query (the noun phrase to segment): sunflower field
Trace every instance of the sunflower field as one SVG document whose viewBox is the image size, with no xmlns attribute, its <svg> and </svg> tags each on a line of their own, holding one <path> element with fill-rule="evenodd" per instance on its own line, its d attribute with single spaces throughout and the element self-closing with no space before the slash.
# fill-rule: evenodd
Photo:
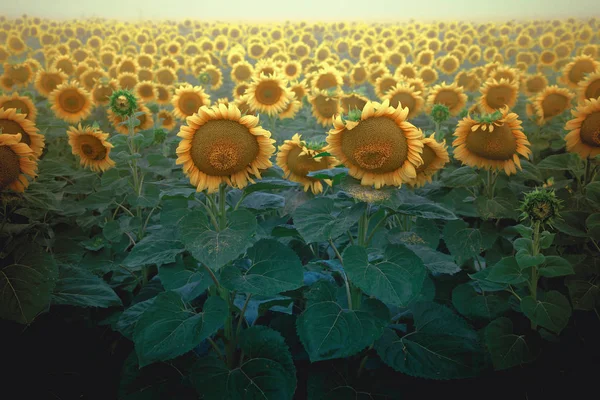
<svg viewBox="0 0 600 400">
<path fill-rule="evenodd" d="M 194 20 L 172 21 L 54 20 L 25 16 L 0 19 L 0 329 L 3 345 L 2 363 L 15 374 L 38 377 L 15 398 L 38 392 L 38 398 L 167 399 L 382 399 L 431 398 L 434 389 L 448 390 L 454 382 L 497 382 L 546 370 L 545 383 L 531 379 L 525 389 L 494 387 L 486 390 L 510 393 L 511 398 L 534 398 L 574 369 L 580 377 L 597 376 L 600 341 L 600 19 L 580 19 L 489 22 L 325 23 L 235 24 Z M 95 334 L 71 356 L 60 353 L 65 345 L 80 343 L 87 331 Z M 105 381 L 91 383 L 97 373 Z"/>
</svg>

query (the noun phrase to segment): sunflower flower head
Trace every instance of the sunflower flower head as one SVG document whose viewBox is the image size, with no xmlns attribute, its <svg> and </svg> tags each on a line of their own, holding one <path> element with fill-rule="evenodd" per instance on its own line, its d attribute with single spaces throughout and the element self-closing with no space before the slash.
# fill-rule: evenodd
<svg viewBox="0 0 600 400">
<path fill-rule="evenodd" d="M 450 116 L 450 111 L 448 107 L 446 105 L 442 104 L 434 104 L 430 113 L 431 117 L 436 123 L 440 124 L 446 121 Z"/>
<path fill-rule="evenodd" d="M 110 97 L 109 104 L 110 110 L 115 114 L 121 117 L 128 117 L 132 115 L 137 108 L 137 99 L 131 91 L 127 90 L 115 90 Z"/>
<path fill-rule="evenodd" d="M 521 216 L 521 220 L 529 220 L 533 223 L 539 223 L 542 225 L 546 225 L 551 226 L 555 220 L 560 218 L 559 212 L 562 201 L 556 197 L 554 190 L 540 189 L 535 190 L 525 194 L 525 197 L 520 206 Z"/>
</svg>

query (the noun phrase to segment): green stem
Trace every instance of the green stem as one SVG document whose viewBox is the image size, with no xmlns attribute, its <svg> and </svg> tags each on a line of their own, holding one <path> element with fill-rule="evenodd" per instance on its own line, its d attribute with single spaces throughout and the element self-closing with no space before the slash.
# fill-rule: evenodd
<svg viewBox="0 0 600 400">
<path fill-rule="evenodd" d="M 368 358 L 368 351 L 370 351 L 373 347 L 373 343 L 367 350 L 367 354 L 363 357 L 360 363 L 359 368 L 357 372 L 357 377 L 360 377 L 364 368 L 365 365 Z"/>
<path fill-rule="evenodd" d="M 345 271 L 342 270 L 343 277 L 344 279 L 347 298 L 349 310 L 353 310 L 353 298 L 350 286 L 350 283 Z M 339 260 L 343 268 L 343 260 L 341 255 L 338 250 L 334 244 L 332 239 L 329 239 L 329 243 L 333 250 L 336 256 Z"/>
<path fill-rule="evenodd" d="M 369 221 L 369 212 L 370 206 L 368 203 L 365 212 L 361 216 L 359 220 L 358 238 L 358 245 L 361 246 L 366 247 L 367 243 L 367 237 Z"/>
<path fill-rule="evenodd" d="M 226 227 L 226 184 L 222 183 L 221 184 L 219 188 L 219 212 L 218 210 L 219 218 L 219 226 L 220 230 L 224 230 Z"/>
<path fill-rule="evenodd" d="M 208 272 L 215 285 L 215 286 L 218 290 L 220 287 L 220 283 L 218 279 L 214 273 L 206 264 L 202 264 L 203 268 Z"/>
<path fill-rule="evenodd" d="M 375 234 L 379 229 L 382 225 L 386 223 L 388 218 L 396 214 L 398 214 L 394 212 L 391 212 L 383 217 L 380 221 L 376 224 L 371 233 L 367 238 L 366 241 L 366 245 L 368 246 L 372 240 Z"/>
<path fill-rule="evenodd" d="M 537 285 L 539 277 L 538 274 L 537 266 L 532 266 L 531 278 L 530 287 L 530 294 L 533 299 L 537 301 Z M 534 224 L 532 256 L 536 257 L 539 253 L 540 227 L 540 223 L 539 221 Z M 532 329 L 537 329 L 537 324 L 532 321 L 531 326 Z"/>
<path fill-rule="evenodd" d="M 240 313 L 236 330 L 236 338 L 239 334 L 241 329 L 242 323 L 242 322 L 245 318 L 244 317 L 247 307 L 252 296 L 252 294 L 247 294 L 247 297 L 242 308 Z"/>
<path fill-rule="evenodd" d="M 219 291 L 220 295 L 226 302 L 228 306 L 227 314 L 224 326 L 225 348 L 227 364 L 230 369 L 233 369 L 235 366 L 235 360 L 236 340 L 235 333 L 233 329 L 233 317 L 232 312 L 233 308 L 231 292 L 225 288 L 221 287 Z"/>
</svg>

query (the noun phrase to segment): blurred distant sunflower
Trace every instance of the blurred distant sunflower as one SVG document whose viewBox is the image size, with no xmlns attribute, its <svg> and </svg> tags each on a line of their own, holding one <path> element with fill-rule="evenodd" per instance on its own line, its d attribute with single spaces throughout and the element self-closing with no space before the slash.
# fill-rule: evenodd
<svg viewBox="0 0 600 400">
<path fill-rule="evenodd" d="M 138 79 L 138 81 L 153 81 L 154 79 L 154 73 L 151 69 L 145 68 L 140 68 L 137 73 Z"/>
<path fill-rule="evenodd" d="M 252 110 L 248 102 L 248 95 L 242 95 L 236 99 L 234 103 L 240 111 L 242 115 L 251 114 L 253 114 Z"/>
<path fill-rule="evenodd" d="M 177 124 L 177 122 L 173 113 L 167 110 L 160 110 L 157 115 L 157 117 L 161 121 L 160 123 L 162 128 L 166 129 L 168 131 L 172 131 L 170 130 L 174 129 Z"/>
<path fill-rule="evenodd" d="M 521 129 L 521 123 L 517 114 L 509 112 L 508 106 L 485 119 L 474 119 L 468 116 L 460 121 L 454 134 L 456 138 L 453 143 L 454 148 L 454 157 L 466 165 L 491 170 L 503 170 L 508 175 L 515 174 L 521 167 L 519 156 L 529 157 L 531 153 L 529 147 L 530 143 Z"/>
<path fill-rule="evenodd" d="M 380 188 L 385 185 L 398 186 L 416 178 L 416 168 L 423 163 L 421 156 L 423 149 L 422 132 L 406 120 L 409 112 L 407 108 L 392 108 L 387 100 L 382 103 L 368 102 L 363 109 L 359 121 L 348 120 L 344 122 L 339 115 L 334 121 L 334 128 L 329 131 L 327 138 L 328 145 L 326 149 L 349 169 L 349 175 L 361 180 L 362 185 Z"/>
<path fill-rule="evenodd" d="M 117 81 L 119 85 L 120 88 L 126 90 L 133 90 L 138 83 L 138 79 L 137 74 L 128 72 L 123 72 L 125 73 L 120 73 L 117 77 Z"/>
<path fill-rule="evenodd" d="M 155 100 L 157 96 L 156 89 L 153 83 L 148 81 L 138 82 L 133 91 L 138 98 L 145 102 L 151 102 Z"/>
<path fill-rule="evenodd" d="M 581 158 L 594 157 L 600 154 L 600 98 L 584 100 L 576 109 L 571 111 L 574 118 L 568 121 L 565 126 L 565 130 L 570 131 L 565 137 L 567 151 L 578 154 Z"/>
<path fill-rule="evenodd" d="M 290 119 L 295 117 L 297 113 L 301 108 L 303 104 L 299 101 L 295 99 L 292 99 L 288 104 L 286 108 L 278 114 L 279 119 Z"/>
<path fill-rule="evenodd" d="M 154 85 L 156 90 L 157 95 L 156 100 L 157 103 L 163 105 L 169 104 L 171 102 L 172 94 L 172 88 L 169 86 L 158 83 Z"/>
<path fill-rule="evenodd" d="M 230 76 L 232 80 L 237 83 L 245 82 L 251 80 L 254 72 L 253 66 L 248 62 L 242 60 L 233 65 L 231 71 Z"/>
<path fill-rule="evenodd" d="M 29 183 L 27 176 L 33 178 L 36 176 L 37 164 L 37 160 L 33 155 L 31 148 L 22 142 L 21 134 L 0 134 L 0 193 L 7 188 L 17 192 L 23 192 L 28 187 Z"/>
<path fill-rule="evenodd" d="M 68 79 L 67 75 L 63 72 L 58 70 L 50 69 L 48 70 L 41 70 L 36 74 L 35 83 L 35 87 L 38 92 L 44 97 L 48 97 L 53 90 Z"/>
<path fill-rule="evenodd" d="M 435 60 L 435 54 L 433 51 L 429 50 L 423 50 L 417 54 L 415 63 L 419 66 L 421 67 L 432 66 Z"/>
<path fill-rule="evenodd" d="M 423 152 L 421 155 L 424 163 L 416 168 L 416 177 L 412 180 L 407 181 L 407 184 L 414 187 L 421 187 L 428 183 L 432 183 L 432 176 L 438 171 L 442 169 L 444 165 L 450 161 L 445 141 L 437 142 L 434 138 L 434 134 L 432 134 L 428 137 L 423 139 Z"/>
<path fill-rule="evenodd" d="M 367 97 L 355 92 L 351 92 L 353 93 L 345 94 L 341 95 L 340 100 L 340 105 L 342 110 L 344 114 L 349 114 L 350 111 L 356 110 L 361 111 L 369 100 Z"/>
<path fill-rule="evenodd" d="M 27 144 L 31 149 L 34 156 L 39 158 L 42 154 L 45 144 L 45 137 L 37 132 L 39 131 L 33 122 L 25 118 L 25 114 L 17 113 L 16 109 L 12 108 L 6 109 L 0 107 L 0 133 L 14 135 L 19 134 L 21 138 L 21 142 Z"/>
<path fill-rule="evenodd" d="M 97 81 L 94 87 L 91 92 L 93 102 L 96 106 L 105 105 L 109 104 L 110 97 L 114 91 L 118 90 L 118 84 L 116 80 L 100 79 L 102 80 Z"/>
<path fill-rule="evenodd" d="M 318 71 L 312 81 L 312 86 L 313 90 L 320 90 L 337 89 L 341 88 L 343 81 L 342 77 L 340 73 L 337 69 L 330 67 L 325 67 Z"/>
<path fill-rule="evenodd" d="M 594 73 L 600 68 L 600 62 L 597 61 L 592 57 L 585 55 L 574 57 L 573 61 L 566 65 L 563 69 L 561 79 L 562 83 L 572 88 L 577 88 L 579 82 L 583 80 L 586 74 Z"/>
<path fill-rule="evenodd" d="M 368 78 L 368 72 L 365 66 L 358 64 L 360 65 L 356 65 L 351 69 L 350 74 L 350 82 L 352 86 L 357 86 L 362 84 L 366 82 Z"/>
<path fill-rule="evenodd" d="M 579 89 L 579 101 L 582 102 L 588 99 L 593 99 L 600 98 L 600 69 L 597 72 L 587 75 L 584 79 L 580 81 L 578 91 Z"/>
<path fill-rule="evenodd" d="M 532 100 L 532 110 L 538 118 L 537 123 L 541 125 L 546 123 L 549 120 L 561 114 L 570 108 L 574 95 L 568 90 L 564 88 L 560 88 L 555 85 L 547 87 L 542 91 Z"/>
<path fill-rule="evenodd" d="M 266 76 L 272 76 L 278 73 L 278 67 L 269 59 L 262 59 L 255 64 L 253 68 L 253 73 L 255 77 L 260 77 L 261 74 L 264 74 Z"/>
<path fill-rule="evenodd" d="M 210 78 L 209 83 L 211 90 L 217 90 L 222 86 L 223 82 L 221 70 L 214 66 L 210 65 L 205 67 L 202 71 L 203 74 L 207 74 Z"/>
<path fill-rule="evenodd" d="M 91 95 L 75 81 L 71 82 L 65 82 L 58 86 L 50 95 L 48 99 L 52 109 L 57 117 L 69 123 L 74 124 L 86 118 L 91 114 L 92 108 L 92 102 Z"/>
<path fill-rule="evenodd" d="M 480 91 L 481 95 L 479 102 L 485 112 L 491 113 L 506 106 L 510 109 L 516 104 L 518 96 L 518 87 L 514 81 L 509 81 L 505 79 L 497 80 L 491 77 L 483 86 Z"/>
<path fill-rule="evenodd" d="M 105 71 L 100 68 L 92 68 L 94 69 L 89 69 L 84 72 L 80 77 L 80 82 L 86 90 L 91 91 L 95 86 L 97 81 L 103 78 L 107 79 L 108 77 Z"/>
<path fill-rule="evenodd" d="M 174 108 L 174 113 L 176 117 L 183 120 L 197 112 L 200 107 L 210 105 L 210 96 L 206 93 L 202 87 L 198 86 L 184 85 L 176 90 L 171 102 Z"/>
<path fill-rule="evenodd" d="M 414 64 L 410 63 L 407 63 L 400 65 L 396 70 L 394 74 L 395 77 L 400 80 L 410 78 L 414 78 L 418 77 L 418 69 Z"/>
<path fill-rule="evenodd" d="M 72 59 L 68 56 L 60 56 L 55 59 L 52 66 L 53 69 L 60 70 L 69 76 L 73 76 L 73 75 L 75 71 L 75 64 Z"/>
<path fill-rule="evenodd" d="M 310 172 L 332 168 L 336 164 L 336 160 L 332 157 L 326 156 L 315 158 L 313 157 L 325 151 L 324 149 L 312 149 L 308 148 L 305 142 L 301 140 L 301 135 L 296 133 L 291 140 L 286 140 L 283 145 L 279 146 L 279 150 L 277 154 L 277 165 L 282 168 L 285 178 L 303 185 L 305 191 L 311 190 L 312 193 L 317 194 L 323 192 L 323 186 L 320 179 L 309 177 L 306 175 Z"/>
<path fill-rule="evenodd" d="M 13 92 L 12 95 L 0 95 L 0 108 L 8 109 L 12 108 L 16 109 L 20 113 L 26 115 L 26 119 L 35 123 L 37 114 L 37 110 L 31 99 L 27 96 L 20 96 L 17 92 Z"/>
<path fill-rule="evenodd" d="M 282 72 L 285 76 L 287 80 L 292 81 L 298 79 L 302 72 L 302 68 L 301 64 L 297 61 L 292 60 L 287 62 L 283 65 Z"/>
<path fill-rule="evenodd" d="M 452 55 L 447 55 L 439 59 L 439 66 L 438 64 L 439 69 L 447 75 L 452 75 L 457 71 L 460 66 L 460 62 L 459 62 L 458 58 Z"/>
<path fill-rule="evenodd" d="M 424 104 L 424 100 L 420 92 L 414 90 L 414 88 L 405 84 L 398 84 L 387 93 L 383 100 L 388 100 L 391 107 L 396 108 L 400 107 L 404 108 L 408 108 L 409 112 L 406 118 L 410 119 L 419 114 L 422 110 Z"/>
<path fill-rule="evenodd" d="M 398 80 L 388 73 L 381 76 L 375 81 L 374 90 L 377 97 L 381 99 L 386 95 L 389 90 L 390 90 L 398 84 Z"/>
<path fill-rule="evenodd" d="M 253 111 L 264 113 L 271 116 L 275 115 L 284 110 L 293 97 L 290 89 L 286 88 L 286 83 L 280 76 L 267 76 L 263 74 L 258 77 L 255 77 L 245 93 L 248 97 L 248 103 Z"/>
<path fill-rule="evenodd" d="M 528 96 L 532 96 L 540 92 L 545 89 L 548 85 L 548 81 L 544 74 L 540 73 L 532 74 L 527 75 L 522 78 L 521 90 Z"/>
<path fill-rule="evenodd" d="M 340 103 L 340 92 L 314 91 L 308 96 L 308 100 L 311 105 L 312 113 L 313 115 L 322 126 L 327 126 L 332 124 L 335 116 L 339 114 L 341 110 Z"/>
<path fill-rule="evenodd" d="M 302 101 L 307 94 L 307 89 L 306 85 L 304 81 L 299 81 L 301 82 L 295 82 L 291 84 L 290 85 L 290 90 L 295 94 L 295 98 L 299 101 L 302 102 Z"/>
<path fill-rule="evenodd" d="M 174 84 L 177 79 L 177 76 L 174 70 L 168 67 L 162 67 L 155 71 L 155 78 L 158 83 L 165 85 L 170 85 Z"/>
<path fill-rule="evenodd" d="M 28 63 L 14 64 L 4 63 L 4 74 L 8 76 L 13 80 L 13 84 L 19 86 L 26 86 L 34 79 L 34 75 L 33 71 L 31 67 Z"/>
<path fill-rule="evenodd" d="M 77 127 L 71 126 L 67 131 L 68 136 L 73 155 L 77 155 L 80 159 L 80 164 L 85 167 L 98 172 L 107 170 L 111 168 L 115 165 L 114 161 L 109 158 L 110 151 L 113 145 L 107 141 L 109 134 L 100 131 L 90 126 L 82 127 L 80 123 Z"/>
<path fill-rule="evenodd" d="M 15 35 L 10 35 L 6 40 L 6 45 L 8 50 L 14 55 L 19 55 L 27 51 L 27 47 L 24 41 L 19 37 Z"/>
<path fill-rule="evenodd" d="M 438 79 L 438 73 L 434 68 L 430 67 L 424 67 L 419 70 L 418 75 L 424 82 L 427 85 L 431 85 L 435 83 Z"/>
<path fill-rule="evenodd" d="M 489 78 L 493 78 L 497 81 L 501 81 L 502 79 L 506 80 L 510 82 L 514 82 L 518 89 L 519 78 L 520 80 L 520 74 L 517 69 L 504 66 L 499 66 L 493 70 L 489 74 Z"/>
<path fill-rule="evenodd" d="M 443 83 L 433 87 L 427 99 L 427 102 L 430 108 L 435 104 L 442 104 L 448 107 L 451 115 L 455 116 L 459 114 L 461 110 L 465 107 L 467 100 L 467 96 L 463 91 L 462 87 L 460 87 L 455 83 L 450 84 Z"/>
<path fill-rule="evenodd" d="M 210 193 L 216 192 L 222 182 L 237 188 L 244 188 L 249 182 L 254 182 L 250 175 L 260 178 L 260 169 L 266 169 L 272 166 L 270 159 L 275 150 L 274 141 L 270 137 L 270 133 L 258 125 L 259 121 L 257 117 L 247 115 L 242 117 L 240 110 L 234 104 L 227 107 L 221 105 L 210 108 L 202 106 L 197 113 L 187 119 L 187 125 L 182 126 L 178 135 L 182 139 L 176 151 L 178 157 L 175 163 L 183 165 L 183 170 L 198 191 L 206 190 Z"/>
<path fill-rule="evenodd" d="M 476 90 L 480 87 L 481 81 L 475 73 L 471 71 L 462 71 L 455 75 L 454 81 L 458 86 L 462 87 L 465 91 L 472 92 Z"/>
</svg>

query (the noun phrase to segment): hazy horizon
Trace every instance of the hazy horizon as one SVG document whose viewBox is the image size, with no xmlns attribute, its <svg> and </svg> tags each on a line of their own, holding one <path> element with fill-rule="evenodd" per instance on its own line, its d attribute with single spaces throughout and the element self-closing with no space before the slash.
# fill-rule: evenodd
<svg viewBox="0 0 600 400">
<path fill-rule="evenodd" d="M 451 20 L 492 21 L 514 19 L 549 19 L 574 17 L 579 18 L 600 17 L 600 0 L 579 0 L 568 2 L 561 0 L 509 0 L 489 2 L 478 0 L 433 0 L 412 3 L 384 0 L 370 2 L 362 0 L 302 0 L 296 1 L 258 0 L 251 2 L 239 0 L 228 0 L 224 2 L 193 0 L 180 0 L 170 3 L 158 0 L 107 0 L 103 1 L 81 0 L 64 0 L 60 2 L 45 0 L 17 0 L 5 5 L 0 15 L 15 17 L 25 14 L 47 18 L 62 19 L 74 19 L 95 17 L 128 20 L 167 19 L 183 20 L 187 18 L 205 20 L 236 21 L 264 21 L 307 20 L 330 21 L 346 20 L 381 21 L 404 21 L 409 19 L 424 20 Z"/>
</svg>

